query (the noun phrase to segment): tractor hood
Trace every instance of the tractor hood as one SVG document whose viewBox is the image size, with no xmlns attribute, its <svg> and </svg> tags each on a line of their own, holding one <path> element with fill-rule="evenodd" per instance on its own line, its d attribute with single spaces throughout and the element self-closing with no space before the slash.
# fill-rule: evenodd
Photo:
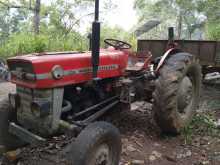
<svg viewBox="0 0 220 165">
<path fill-rule="evenodd" d="M 50 53 L 43 53 L 20 56 L 8 59 L 7 61 L 10 73 L 11 73 L 11 82 L 12 82 L 18 85 L 25 86 L 31 88 L 51 88 L 68 85 L 80 83 L 91 80 L 92 78 L 92 71 L 91 52 L 58 52 L 54 53 L 52 52 Z M 116 77 L 121 76 L 124 72 L 127 65 L 128 53 L 124 51 L 115 50 L 109 49 L 102 49 L 100 52 L 100 63 L 98 71 L 98 77 L 102 79 Z"/>
</svg>

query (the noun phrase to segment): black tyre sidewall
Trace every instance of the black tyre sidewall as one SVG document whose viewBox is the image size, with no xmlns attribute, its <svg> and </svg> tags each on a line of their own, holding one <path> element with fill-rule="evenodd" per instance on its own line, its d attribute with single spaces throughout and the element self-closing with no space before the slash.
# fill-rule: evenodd
<svg viewBox="0 0 220 165">
<path fill-rule="evenodd" d="M 160 128 L 161 128 L 162 132 L 169 133 L 180 133 L 181 129 L 187 125 L 191 121 L 192 117 L 195 112 L 196 108 L 198 107 L 200 94 L 201 84 L 201 69 L 199 64 L 194 60 L 193 56 L 187 53 L 176 53 L 178 54 L 171 55 L 160 70 L 159 72 L 160 74 L 155 86 L 156 86 L 155 91 L 153 95 L 154 99 L 154 103 L 153 107 L 155 120 Z M 185 76 L 189 76 L 193 86 L 193 100 L 189 113 L 187 113 L 183 118 L 178 111 L 177 102 L 177 92 L 181 82 Z"/>
<path fill-rule="evenodd" d="M 121 143 L 120 134 L 117 128 L 110 124 L 105 122 L 96 122 L 91 124 L 83 130 L 77 138 L 73 143 L 71 147 L 71 149 L 68 155 L 71 165 L 91 165 L 87 163 L 90 159 L 90 156 L 92 156 L 92 154 L 100 145 L 105 144 L 110 148 L 110 151 L 113 155 L 112 165 L 118 165 L 120 159 L 121 147 Z"/>
<path fill-rule="evenodd" d="M 6 152 L 7 151 L 13 149 L 15 149 L 24 145 L 26 144 L 18 138 L 13 135 L 9 133 L 9 123 L 10 121 L 14 121 L 16 117 L 15 118 L 16 114 L 13 113 L 12 109 L 9 104 L 9 102 L 7 98 L 6 98 L 0 101 L 0 145 L 3 146 L 4 146 Z"/>
</svg>

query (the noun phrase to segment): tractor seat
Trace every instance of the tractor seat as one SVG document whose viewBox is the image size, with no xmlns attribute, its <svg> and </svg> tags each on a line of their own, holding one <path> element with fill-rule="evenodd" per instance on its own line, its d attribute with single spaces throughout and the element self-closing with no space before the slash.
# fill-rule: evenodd
<svg viewBox="0 0 220 165">
<path fill-rule="evenodd" d="M 143 55 L 130 55 L 128 59 L 128 64 L 126 68 L 126 72 L 137 72 L 141 71 L 145 69 L 147 69 L 148 65 L 150 64 L 152 55 L 149 53 L 146 55 L 147 54 Z"/>
<path fill-rule="evenodd" d="M 126 69 L 126 71 L 130 72 L 134 71 L 135 72 L 140 71 L 144 68 L 144 64 L 146 63 L 143 62 L 138 62 L 134 64 L 129 64 Z"/>
</svg>

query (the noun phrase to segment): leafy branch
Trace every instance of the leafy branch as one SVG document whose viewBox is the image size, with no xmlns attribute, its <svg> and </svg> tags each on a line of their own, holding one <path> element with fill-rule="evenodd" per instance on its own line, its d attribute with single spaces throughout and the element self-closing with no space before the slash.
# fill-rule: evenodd
<svg viewBox="0 0 220 165">
<path fill-rule="evenodd" d="M 35 9 L 30 6 L 32 5 L 27 6 L 19 5 L 15 5 L 3 2 L 4 1 L 0 1 L 0 4 L 3 5 L 3 6 L 8 8 L 9 9 L 14 9 L 12 8 L 17 9 L 21 9 L 21 8 L 30 10 L 34 10 Z"/>
</svg>

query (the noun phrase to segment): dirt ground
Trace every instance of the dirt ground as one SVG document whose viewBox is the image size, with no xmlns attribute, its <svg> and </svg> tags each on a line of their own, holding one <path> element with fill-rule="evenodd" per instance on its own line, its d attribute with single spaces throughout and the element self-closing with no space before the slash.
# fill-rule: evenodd
<svg viewBox="0 0 220 165">
<path fill-rule="evenodd" d="M 199 126 L 191 132 L 190 131 L 180 136 L 175 137 L 161 134 L 158 128 L 152 119 L 151 104 L 142 102 L 138 102 L 132 105 L 132 110 L 130 111 L 123 110 L 118 114 L 117 112 L 106 115 L 104 119 L 111 122 L 119 128 L 122 136 L 123 147 L 121 161 L 120 165 L 174 165 L 220 165 L 220 141 L 219 134 L 210 134 L 208 133 L 211 127 L 203 130 Z M 43 165 L 66 164 L 64 154 L 57 154 L 63 146 L 69 143 L 71 141 L 66 141 L 65 137 L 56 138 L 46 146 L 38 147 L 28 147 L 21 150 L 21 158 L 15 163 L 0 163 L 0 164 L 37 165 Z M 202 99 L 198 114 L 202 114 L 211 113 L 214 119 L 220 119 L 220 86 L 203 86 Z M 15 88 L 7 83 L 0 83 L 0 99 L 11 90 Z"/>
</svg>

